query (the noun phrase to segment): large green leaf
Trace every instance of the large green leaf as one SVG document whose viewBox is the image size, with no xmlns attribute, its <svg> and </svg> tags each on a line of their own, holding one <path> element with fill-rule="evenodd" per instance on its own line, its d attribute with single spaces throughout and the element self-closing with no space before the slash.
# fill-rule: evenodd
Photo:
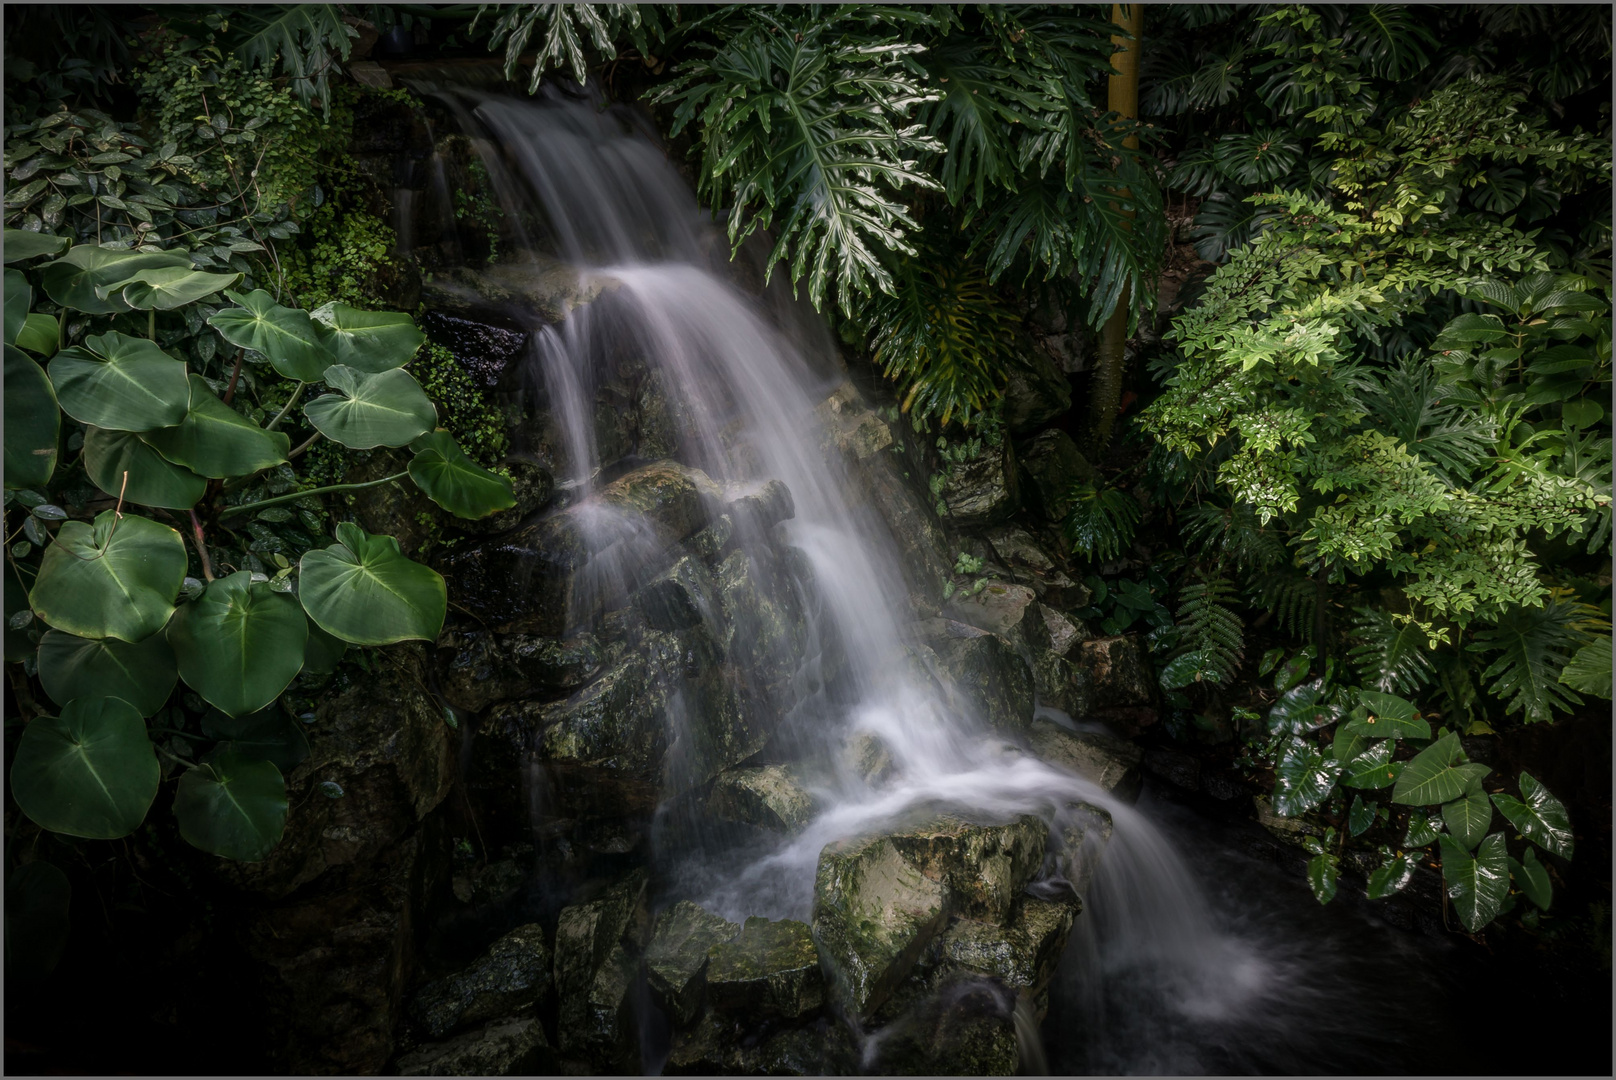
<svg viewBox="0 0 1616 1080">
<path fill-rule="evenodd" d="M 337 525 L 338 543 L 326 549 L 306 552 L 300 563 L 300 598 L 310 618 L 323 629 L 344 641 L 364 645 L 381 645 L 409 639 L 436 640 L 447 612 L 446 588 L 442 577 L 434 571 L 403 556 L 394 537 L 371 535 L 350 522 Z"/>
<path fill-rule="evenodd" d="M 12 870 L 5 881 L 5 973 L 7 980 L 33 980 L 45 978 L 56 966 L 66 946 L 70 925 L 71 885 L 66 875 L 55 865 L 36 859 Z"/>
<path fill-rule="evenodd" d="M 1343 711 L 1340 705 L 1327 702 L 1323 681 L 1317 679 L 1287 690 L 1270 710 L 1268 718 L 1269 731 L 1302 734 L 1340 720 Z"/>
<path fill-rule="evenodd" d="M 17 348 L 8 345 L 4 351 L 4 460 L 5 486 L 9 488 L 42 488 L 51 479 L 57 459 L 60 428 L 60 416 L 55 390 L 44 370 Z"/>
<path fill-rule="evenodd" d="M 52 630 L 43 635 L 38 650 L 38 675 L 47 695 L 60 706 L 81 698 L 111 696 L 131 703 L 143 717 L 150 717 L 162 709 L 177 681 L 176 661 L 164 634 L 158 632 L 140 643 L 128 643 L 113 639 L 88 639 Z"/>
<path fill-rule="evenodd" d="M 111 839 L 128 835 L 139 827 L 156 794 L 161 770 L 141 716 L 135 706 L 114 697 L 79 698 L 65 707 L 59 717 L 37 717 L 25 727 L 10 774 L 12 795 L 25 814 L 43 829 L 91 839 Z"/>
<path fill-rule="evenodd" d="M 1462 794 L 1468 782 L 1468 774 L 1459 768 L 1462 751 L 1457 733 L 1450 733 L 1435 742 L 1409 761 L 1399 777 L 1393 792 L 1392 801 L 1396 803 L 1418 805 L 1434 805 L 1448 802 Z"/>
<path fill-rule="evenodd" d="M 14 342 L 16 346 L 41 356 L 48 357 L 56 352 L 59 344 L 60 330 L 60 323 L 55 317 L 37 312 L 28 314 Z"/>
<path fill-rule="evenodd" d="M 72 248 L 63 258 L 45 266 L 41 276 L 42 287 L 48 296 L 59 305 L 89 314 L 111 314 L 130 310 L 120 295 L 114 294 L 103 297 L 97 294 L 99 288 L 130 277 L 141 270 L 165 268 L 191 269 L 191 259 L 182 253 L 111 250 L 90 245 L 79 245 Z"/>
<path fill-rule="evenodd" d="M 83 461 L 91 480 L 106 493 L 142 505 L 172 509 L 189 509 L 205 494 L 207 479 L 167 460 L 137 434 L 110 431 L 89 425 L 84 432 Z"/>
<path fill-rule="evenodd" d="M 3 230 L 3 260 L 6 265 L 31 259 L 46 254 L 55 255 L 67 248 L 71 242 L 69 237 L 53 236 L 29 230 L 8 229 Z"/>
<path fill-rule="evenodd" d="M 1566 806 L 1529 774 L 1522 771 L 1520 775 L 1520 788 L 1525 801 L 1500 793 L 1492 796 L 1492 801 L 1522 836 L 1548 851 L 1567 859 L 1572 858 L 1574 842 Z"/>
<path fill-rule="evenodd" d="M 1485 836 L 1492 820 L 1492 806 L 1478 783 L 1467 789 L 1459 798 L 1441 806 L 1442 816 L 1450 834 L 1467 850 L 1475 848 Z"/>
<path fill-rule="evenodd" d="M 1608 634 L 1596 637 L 1577 651 L 1561 672 L 1559 682 L 1576 690 L 1608 699 L 1612 698 L 1612 637 Z"/>
<path fill-rule="evenodd" d="M 273 591 L 266 582 L 253 583 L 249 571 L 241 571 L 209 583 L 202 597 L 180 608 L 169 628 L 168 637 L 177 657 L 180 677 L 204 699 L 229 715 L 239 716 L 258 711 L 275 700 L 302 668 L 308 623 L 291 596 Z"/>
<path fill-rule="evenodd" d="M 207 320 L 229 343 L 264 354 L 279 374 L 304 382 L 313 382 L 321 379 L 326 368 L 337 362 L 330 340 L 330 334 L 323 326 L 312 321 L 307 311 L 279 306 L 265 290 L 255 290 L 244 295 L 228 291 L 225 296 L 238 306 L 218 311 Z"/>
<path fill-rule="evenodd" d="M 46 547 L 29 599 L 36 614 L 51 627 L 87 638 L 113 637 L 128 642 L 142 642 L 167 624 L 185 575 L 187 561 L 183 540 L 174 529 L 126 512 L 120 520 L 111 509 L 99 514 L 92 525 L 70 520 L 62 523 L 52 543 Z"/>
<path fill-rule="evenodd" d="M 4 275 L 4 344 L 8 346 L 14 345 L 25 324 L 32 300 L 32 290 L 23 274 L 15 270 L 5 270 Z"/>
<path fill-rule="evenodd" d="M 1412 878 L 1418 865 L 1418 853 L 1414 852 L 1398 855 L 1386 852 L 1383 864 L 1370 873 L 1366 890 L 1367 899 L 1379 899 L 1392 895 L 1402 890 Z"/>
<path fill-rule="evenodd" d="M 1363 802 L 1361 795 L 1354 794 L 1348 813 L 1348 834 L 1355 837 L 1360 835 L 1373 825 L 1376 815 L 1374 807 Z"/>
<path fill-rule="evenodd" d="M 1276 768 L 1276 785 L 1273 797 L 1273 808 L 1281 816 L 1296 816 L 1319 804 L 1333 788 L 1341 767 L 1334 759 L 1303 739 L 1292 736 L 1285 745 Z"/>
<path fill-rule="evenodd" d="M 126 279 L 97 288 L 97 296 L 104 298 L 116 292 L 129 307 L 139 310 L 173 310 L 198 301 L 234 285 L 241 280 L 243 274 L 217 274 L 177 267 L 146 268 Z"/>
<path fill-rule="evenodd" d="M 1403 763 L 1391 761 L 1395 743 L 1389 740 L 1378 740 L 1346 764 L 1341 781 L 1344 786 L 1357 789 L 1379 789 L 1392 785 L 1403 768 Z"/>
<path fill-rule="evenodd" d="M 291 442 L 283 432 L 266 430 L 248 420 L 220 399 L 199 375 L 190 375 L 190 410 L 178 426 L 147 433 L 144 437 L 162 456 L 203 476 L 217 478 L 245 476 L 287 460 Z"/>
<path fill-rule="evenodd" d="M 1346 724 L 1339 724 L 1336 729 L 1332 741 L 1332 754 L 1337 761 L 1345 765 L 1370 746 L 1371 740 L 1365 736 L 1349 732 Z"/>
<path fill-rule="evenodd" d="M 330 4 L 312 3 L 290 5 L 282 4 L 246 7 L 232 13 L 231 24 L 235 35 L 234 52 L 248 71 L 261 66 L 266 79 L 279 66 L 299 100 L 307 106 L 318 98 L 325 117 L 329 119 L 331 95 L 328 80 L 331 74 L 342 74 L 338 59 L 348 59 L 351 38 L 359 35 L 343 21 L 340 8 Z"/>
<path fill-rule="evenodd" d="M 1419 812 L 1411 812 L 1408 827 L 1402 846 L 1409 848 L 1421 848 L 1427 846 L 1441 834 L 1443 824 L 1440 817 Z"/>
<path fill-rule="evenodd" d="M 1312 856 L 1307 865 L 1306 874 L 1309 885 L 1319 904 L 1328 904 L 1336 895 L 1339 877 L 1339 858 L 1323 853 Z"/>
<path fill-rule="evenodd" d="M 119 431 L 146 431 L 173 426 L 184 420 L 191 399 L 185 366 L 149 341 L 112 332 L 87 338 L 85 344 L 60 351 L 50 362 L 48 371 L 63 411 L 82 423 Z"/>
<path fill-rule="evenodd" d="M 1519 889 L 1539 908 L 1546 910 L 1552 902 L 1553 888 L 1546 867 L 1537 859 L 1534 848 L 1528 847 L 1521 861 L 1510 860 L 1511 875 Z"/>
<path fill-rule="evenodd" d="M 202 719 L 203 734 L 222 741 L 216 753 L 232 753 L 251 758 L 258 758 L 272 762 L 283 775 L 289 774 L 309 753 L 309 744 L 300 724 L 274 703 L 258 712 L 234 718 L 218 710 L 210 710 Z"/>
<path fill-rule="evenodd" d="M 1498 913 L 1508 891 L 1508 860 L 1503 833 L 1495 833 L 1483 839 L 1473 857 L 1456 841 L 1445 834 L 1439 838 L 1442 855 L 1442 867 L 1448 895 L 1466 929 L 1475 932 L 1492 920 Z"/>
<path fill-rule="evenodd" d="M 1375 738 L 1410 739 L 1427 739 L 1432 736 L 1428 722 L 1418 716 L 1413 703 L 1393 695 L 1369 691 L 1358 691 L 1359 703 L 1369 711 L 1367 715 L 1349 720 L 1345 726 L 1349 732 Z"/>
<path fill-rule="evenodd" d="M 408 467 L 410 476 L 432 501 L 461 518 L 476 519 L 515 506 L 514 492 L 510 480 L 483 468 L 466 456 L 454 438 L 447 431 L 437 430 L 422 436 L 410 444 L 415 453 Z"/>
<path fill-rule="evenodd" d="M 272 762 L 226 752 L 207 763 L 188 769 L 181 777 L 174 797 L 174 809 L 182 838 L 201 850 L 239 861 L 259 861 L 268 855 L 284 833 L 287 805 L 284 778 Z"/>
<path fill-rule="evenodd" d="M 437 419 L 436 410 L 414 378 L 407 372 L 398 369 L 371 374 L 342 365 L 334 365 L 325 372 L 325 381 L 341 393 L 323 395 L 308 403 L 305 410 L 310 423 L 325 436 L 351 449 L 370 449 L 378 446 L 403 447 L 434 428 Z"/>
<path fill-rule="evenodd" d="M 368 373 L 380 373 L 407 365 L 426 340 L 409 315 L 403 313 L 367 311 L 331 301 L 312 312 L 312 317 L 330 332 L 330 346 L 335 354 L 335 363 Z"/>
</svg>

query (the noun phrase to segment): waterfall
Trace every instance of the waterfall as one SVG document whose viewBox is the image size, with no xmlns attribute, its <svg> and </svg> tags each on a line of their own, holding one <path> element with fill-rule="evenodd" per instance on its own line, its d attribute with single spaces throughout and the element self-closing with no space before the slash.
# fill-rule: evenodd
<svg viewBox="0 0 1616 1080">
<path fill-rule="evenodd" d="M 791 490 L 796 515 L 781 526 L 812 568 L 820 627 L 837 634 L 847 657 L 849 693 L 833 697 L 807 677 L 792 710 L 792 733 L 816 767 L 813 783 L 825 809 L 797 835 L 768 850 L 733 853 L 739 864 L 675 867 L 697 901 L 725 917 L 808 918 L 818 854 L 825 844 L 880 828 L 922 808 L 953 806 L 997 818 L 1032 812 L 1054 823 L 1079 801 L 1106 809 L 1115 829 L 1069 950 L 1075 997 L 1096 1017 L 1108 978 L 1151 978 L 1186 1015 L 1236 1009 L 1262 990 L 1256 961 L 1214 930 L 1200 889 L 1171 844 L 1140 812 L 1073 774 L 1032 757 L 976 717 L 944 702 L 904 649 L 911 608 L 899 547 L 882 515 L 849 499 L 846 473 L 827 458 L 817 407 L 846 377 L 821 321 L 790 301 L 780 281 L 760 299 L 735 287 L 723 231 L 701 210 L 668 157 L 627 109 L 603 107 L 547 87 L 535 101 L 440 89 L 468 131 L 513 219 L 537 205 L 560 254 L 597 295 L 558 323 L 536 331 L 530 372 L 561 429 L 568 471 L 563 485 L 580 499 L 604 481 L 596 440 L 595 389 L 603 362 L 626 351 L 639 356 L 668 396 L 680 421 L 679 457 L 720 482 L 779 480 Z M 854 771 L 836 749 L 859 731 L 879 737 L 896 764 L 896 779 L 875 788 Z M 1020 1006 L 1016 1026 L 1025 1039 L 1029 1020 Z"/>
</svg>

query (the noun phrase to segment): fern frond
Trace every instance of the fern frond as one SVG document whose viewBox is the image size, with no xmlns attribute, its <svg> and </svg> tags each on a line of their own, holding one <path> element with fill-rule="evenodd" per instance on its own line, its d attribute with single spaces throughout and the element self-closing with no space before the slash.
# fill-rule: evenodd
<svg viewBox="0 0 1616 1080">
<path fill-rule="evenodd" d="M 1221 685 L 1230 683 L 1237 673 L 1244 650 L 1244 625 L 1228 604 L 1235 594 L 1228 580 L 1218 577 L 1210 577 L 1182 589 L 1177 619 L 1180 640 L 1185 648 L 1163 673 L 1163 683 L 1175 682 L 1185 686 L 1190 681 L 1209 681 Z"/>
<path fill-rule="evenodd" d="M 1506 713 L 1520 712 L 1527 723 L 1551 720 L 1554 711 L 1568 712 L 1582 700 L 1575 690 L 1558 680 L 1574 652 L 1586 644 L 1591 636 L 1583 625 L 1598 614 L 1590 606 L 1566 599 L 1563 592 L 1557 589 L 1541 607 L 1513 607 L 1491 626 L 1478 631 L 1470 650 L 1495 655 L 1480 677 L 1493 680 L 1487 690 L 1504 702 Z"/>
<path fill-rule="evenodd" d="M 1253 589 L 1261 607 L 1273 612 L 1275 624 L 1295 638 L 1310 639 L 1314 636 L 1318 585 L 1314 579 L 1296 574 L 1272 574 L 1259 582 Z"/>
<path fill-rule="evenodd" d="M 1132 497 L 1116 489 L 1096 490 L 1092 484 L 1077 484 L 1072 487 L 1069 497 L 1071 508 L 1063 524 L 1063 530 L 1074 552 L 1094 561 L 1113 560 L 1132 545 L 1136 527 L 1141 517 L 1140 507 Z"/>
<path fill-rule="evenodd" d="M 1196 549 L 1191 553 L 1203 560 L 1226 561 L 1248 576 L 1265 572 L 1285 561 L 1287 550 L 1276 530 L 1261 523 L 1250 506 L 1243 503 L 1227 508 L 1204 502 L 1185 511 L 1181 519 L 1181 526 L 1187 544 Z"/>
<path fill-rule="evenodd" d="M 1397 366 L 1381 375 L 1380 386 L 1368 395 L 1365 403 L 1381 431 L 1401 441 L 1408 449 L 1426 459 L 1450 484 L 1465 484 L 1491 459 L 1493 446 L 1498 437 L 1497 423 L 1477 410 L 1451 400 L 1451 389 L 1440 381 L 1430 365 L 1406 356 Z"/>
<path fill-rule="evenodd" d="M 1357 642 L 1348 655 L 1365 686 L 1380 692 L 1406 697 L 1430 683 L 1435 674 L 1426 633 L 1412 620 L 1397 620 L 1385 609 L 1361 607 L 1353 624 L 1352 635 Z"/>
</svg>

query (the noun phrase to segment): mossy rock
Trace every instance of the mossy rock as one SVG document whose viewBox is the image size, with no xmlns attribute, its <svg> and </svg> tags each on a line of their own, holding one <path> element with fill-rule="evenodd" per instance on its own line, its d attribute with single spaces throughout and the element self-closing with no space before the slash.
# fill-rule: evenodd
<svg viewBox="0 0 1616 1080">
<path fill-rule="evenodd" d="M 508 932 L 463 970 L 423 986 L 412 999 L 411 1012 L 431 1038 L 440 1038 L 463 1028 L 539 1005 L 552 989 L 551 950 L 541 925 L 529 924 Z"/>
<path fill-rule="evenodd" d="M 689 900 L 682 900 L 657 917 L 645 955 L 645 965 L 650 988 L 667 1010 L 676 1026 L 686 1026 L 696 1018 L 702 1003 L 709 949 L 740 934 L 741 927 L 707 911 Z"/>
<path fill-rule="evenodd" d="M 480 628 L 446 632 L 438 641 L 440 693 L 453 705 L 469 712 L 479 712 L 497 702 L 526 698 L 541 698 L 563 693 L 586 684 L 600 669 L 606 655 L 595 637 L 587 633 L 563 640 L 528 634 L 498 635 Z"/>
<path fill-rule="evenodd" d="M 393 1070 L 399 1076 L 519 1076 L 544 1075 L 554 1072 L 554 1056 L 538 1017 L 526 1016 L 498 1020 L 444 1042 L 424 1044 L 398 1059 Z"/>
<path fill-rule="evenodd" d="M 554 955 L 554 978 L 559 1004 L 557 1031 L 561 1052 L 588 1060 L 597 1067 L 621 1067 L 634 1052 L 635 1044 L 630 1005 L 640 935 L 645 923 L 645 895 L 648 877 L 641 871 L 616 884 L 592 901 L 563 908 L 558 918 Z"/>
<path fill-rule="evenodd" d="M 952 909 L 967 917 L 1005 924 L 1023 889 L 1039 871 L 1043 863 L 1048 827 L 1038 816 L 1023 815 L 1006 824 L 977 824 L 950 815 L 892 833 L 889 839 L 903 858 L 928 878 L 946 885 L 951 893 Z"/>
<path fill-rule="evenodd" d="M 824 1001 L 824 982 L 817 951 L 808 925 L 792 920 L 771 921 L 757 916 L 747 919 L 738 937 L 710 947 L 706 978 L 710 1007 L 735 1015 L 796 1019 L 819 1009 Z"/>
<path fill-rule="evenodd" d="M 815 808 L 813 799 L 799 782 L 793 769 L 787 766 L 769 765 L 731 769 L 723 772 L 715 782 L 707 803 L 708 812 L 718 819 L 750 825 L 777 833 L 790 834 L 799 830 L 811 820 Z"/>
</svg>

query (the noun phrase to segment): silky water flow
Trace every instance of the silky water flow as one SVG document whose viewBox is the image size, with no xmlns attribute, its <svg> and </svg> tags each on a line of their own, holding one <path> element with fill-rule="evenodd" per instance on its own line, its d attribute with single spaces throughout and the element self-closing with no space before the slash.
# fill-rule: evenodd
<svg viewBox="0 0 1616 1080">
<path fill-rule="evenodd" d="M 790 491 L 795 514 L 779 526 L 803 558 L 795 577 L 808 624 L 781 732 L 809 769 L 820 812 L 796 836 L 780 842 L 690 832 L 664 820 L 653 837 L 660 878 L 672 884 L 667 903 L 682 895 L 735 922 L 750 916 L 809 919 L 817 858 L 823 846 L 929 811 L 953 808 L 983 819 L 1037 813 L 1055 826 L 1081 802 L 1108 810 L 1114 830 L 1084 899 L 1054 990 L 1056 1001 L 1044 1035 L 1057 1071 L 1148 1072 L 1330 1070 L 1328 1062 L 1311 1061 L 1304 1036 L 1275 1036 L 1288 1015 L 1332 1012 L 1300 956 L 1266 928 L 1224 913 L 1245 900 L 1210 897 L 1173 843 L 1144 811 L 1022 751 L 976 717 L 949 707 L 904 646 L 912 609 L 899 548 L 880 514 L 850 498 L 847 472 L 827 445 L 817 407 L 845 378 L 824 325 L 777 281 L 759 297 L 736 288 L 727 241 L 635 113 L 548 87 L 532 100 L 422 84 L 458 118 L 512 221 L 537 206 L 548 233 L 541 242 L 577 274 L 582 302 L 557 324 L 536 330 L 528 364 L 557 426 L 566 471 L 556 478 L 572 504 L 583 505 L 602 482 L 594 391 L 604 362 L 625 352 L 637 355 L 666 394 L 678 421 L 679 459 L 725 484 L 779 479 Z M 601 535 L 591 579 L 604 591 L 633 578 L 653 545 L 635 543 L 632 526 L 603 508 L 589 512 Z M 860 731 L 878 737 L 893 758 L 896 778 L 872 787 L 840 751 Z M 1045 1071 L 1045 1049 L 1027 1004 L 1006 998 L 997 1006 L 1014 1016 L 1024 1072 Z M 819 676 L 820 655 L 832 647 L 845 659 L 846 671 L 834 692 Z M 1291 1048 L 1277 1058 L 1239 1044 L 1277 1042 Z M 866 1062 L 878 1047 L 878 1033 L 864 1038 Z M 684 702 L 667 708 L 676 730 Z M 760 537 L 741 537 L 763 559 Z M 538 243 L 523 233 L 528 259 Z"/>
</svg>

